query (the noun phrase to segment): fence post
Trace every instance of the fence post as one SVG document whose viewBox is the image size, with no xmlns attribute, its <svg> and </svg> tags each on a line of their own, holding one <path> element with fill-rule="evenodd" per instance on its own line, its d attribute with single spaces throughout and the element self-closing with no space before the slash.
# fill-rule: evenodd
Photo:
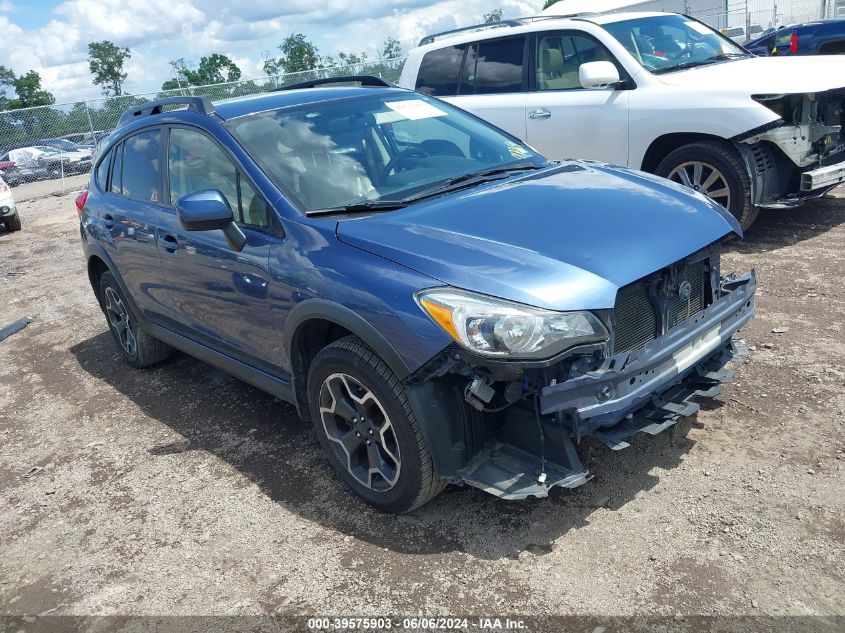
<svg viewBox="0 0 845 633">
<path fill-rule="evenodd" d="M 90 131 L 92 140 L 96 142 L 95 132 L 90 112 L 87 101 L 83 101 L 84 104 Z"/>
</svg>

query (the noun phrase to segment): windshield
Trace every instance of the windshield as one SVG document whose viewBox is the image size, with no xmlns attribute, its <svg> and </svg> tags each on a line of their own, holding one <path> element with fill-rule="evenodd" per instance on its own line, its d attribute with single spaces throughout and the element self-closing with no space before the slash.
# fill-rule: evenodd
<svg viewBox="0 0 845 633">
<path fill-rule="evenodd" d="M 73 143 L 64 139 L 53 139 L 46 143 L 47 145 L 58 148 L 68 151 L 73 151 L 77 150 L 77 146 Z"/>
<path fill-rule="evenodd" d="M 612 35 L 648 70 L 656 74 L 727 60 L 736 57 L 744 57 L 750 55 L 742 48 L 706 25 L 683 16 L 671 14 L 620 21 L 604 25 L 605 29 Z"/>
<path fill-rule="evenodd" d="M 229 129 L 273 181 L 307 212 L 373 202 L 397 201 L 455 178 L 508 166 L 545 165 L 547 161 L 520 142 L 448 104 L 414 93 L 392 92 L 358 98 L 330 101 L 270 111 L 235 119 L 229 123 Z"/>
</svg>

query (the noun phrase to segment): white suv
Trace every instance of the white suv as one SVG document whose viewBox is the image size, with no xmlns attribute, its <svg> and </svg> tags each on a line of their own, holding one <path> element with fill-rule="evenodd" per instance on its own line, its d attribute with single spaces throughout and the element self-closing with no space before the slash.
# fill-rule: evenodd
<svg viewBox="0 0 845 633">
<path fill-rule="evenodd" d="M 469 28 L 426 37 L 408 56 L 399 84 L 442 98 L 500 126 L 554 160 L 574 157 L 620 164 L 658 174 L 701 191 L 728 208 L 746 229 L 762 208 L 793 208 L 845 181 L 845 57 L 836 56 L 757 58 L 702 22 L 688 17 L 665 13 L 620 13 L 569 17 L 541 16 Z"/>
</svg>

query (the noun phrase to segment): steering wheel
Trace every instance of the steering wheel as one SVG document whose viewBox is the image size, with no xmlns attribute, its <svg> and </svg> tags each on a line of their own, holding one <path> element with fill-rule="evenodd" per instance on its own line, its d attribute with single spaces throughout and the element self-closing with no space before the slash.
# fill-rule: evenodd
<svg viewBox="0 0 845 633">
<path fill-rule="evenodd" d="M 380 177 L 380 182 L 384 182 L 392 171 L 396 170 L 406 161 L 411 158 L 426 158 L 431 155 L 419 148 L 409 148 L 401 151 L 388 161 L 381 172 Z"/>
</svg>

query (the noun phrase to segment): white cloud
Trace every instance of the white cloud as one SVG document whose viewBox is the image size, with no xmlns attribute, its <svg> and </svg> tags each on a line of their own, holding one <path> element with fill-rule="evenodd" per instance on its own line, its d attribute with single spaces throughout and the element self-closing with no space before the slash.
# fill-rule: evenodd
<svg viewBox="0 0 845 633">
<path fill-rule="evenodd" d="M 483 14 L 498 5 L 508 18 L 536 13 L 543 0 L 381 0 L 375 3 L 356 0 L 327 0 L 319 4 L 309 0 L 148 0 L 131 4 L 123 0 L 66 0 L 57 7 L 44 25 L 26 32 L 13 22 L 14 14 L 0 16 L 0 32 L 4 33 L 6 45 L 0 49 L 0 62 L 20 74 L 34 68 L 42 75 L 44 88 L 54 93 L 58 102 L 97 97 L 100 91 L 92 82 L 87 66 L 87 46 L 89 42 L 106 39 L 130 48 L 132 55 L 126 66 L 128 91 L 138 94 L 157 90 L 172 74 L 167 60 L 183 57 L 194 62 L 214 51 L 231 57 L 241 69 L 243 78 L 261 77 L 263 52 L 272 51 L 289 33 L 302 32 L 318 45 L 322 54 L 331 55 L 340 50 L 375 54 L 381 42 L 389 36 L 398 38 L 406 51 L 426 34 L 478 22 Z M 12 10 L 13 4 L 8 0 L 0 0 L 0 10 Z"/>
<path fill-rule="evenodd" d="M 0 0 L 0 12 L 13 12 L 16 8 L 14 4 L 11 0 Z"/>
</svg>

